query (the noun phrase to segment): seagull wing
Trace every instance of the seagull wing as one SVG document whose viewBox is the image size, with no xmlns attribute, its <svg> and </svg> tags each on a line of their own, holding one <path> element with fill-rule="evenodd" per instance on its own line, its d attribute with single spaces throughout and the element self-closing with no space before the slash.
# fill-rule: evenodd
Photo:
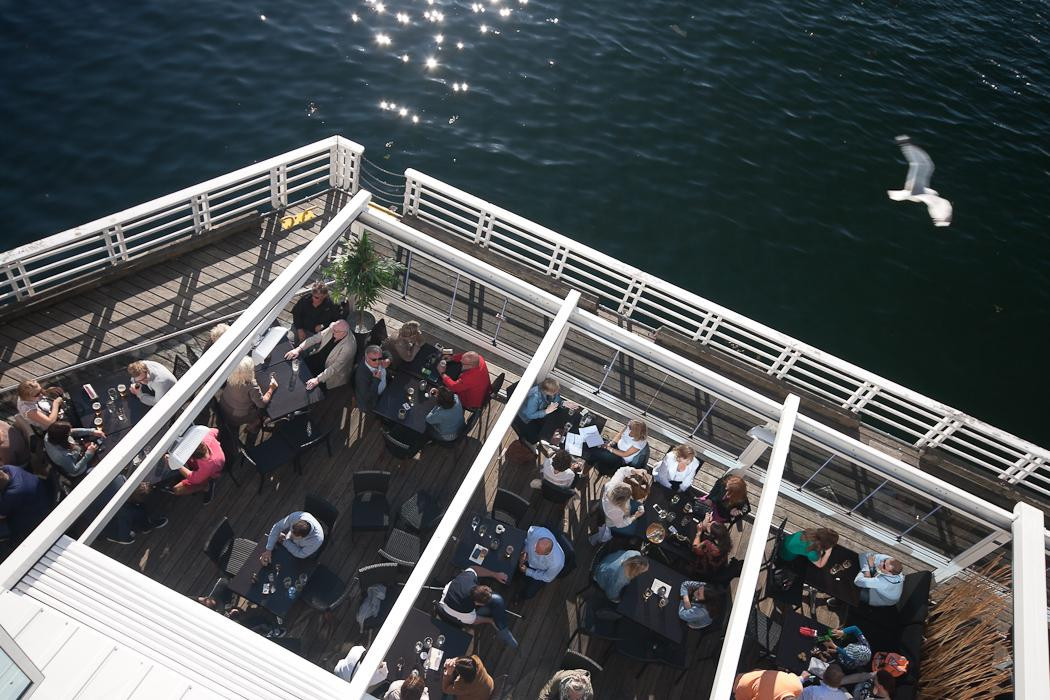
<svg viewBox="0 0 1050 700">
<path fill-rule="evenodd" d="M 925 151 L 911 143 L 903 143 L 900 147 L 902 152 L 909 164 L 909 168 L 904 189 L 914 195 L 923 194 L 928 187 L 930 178 L 934 170 L 933 162 Z"/>
</svg>

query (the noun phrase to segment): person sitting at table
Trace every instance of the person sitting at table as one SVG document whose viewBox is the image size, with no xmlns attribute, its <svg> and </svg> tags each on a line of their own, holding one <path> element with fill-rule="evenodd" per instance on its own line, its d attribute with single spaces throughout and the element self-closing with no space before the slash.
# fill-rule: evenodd
<svg viewBox="0 0 1050 700">
<path fill-rule="evenodd" d="M 315 376 L 305 383 L 306 390 L 312 390 L 320 384 L 327 390 L 335 389 L 346 385 L 350 380 L 351 371 L 357 348 L 355 337 L 351 334 L 348 322 L 341 319 L 333 322 L 320 332 L 307 338 L 285 354 L 285 360 L 297 359 L 306 350 L 315 347 L 319 348 L 306 358 L 309 368 L 312 357 L 315 366 L 312 368 Z"/>
<path fill-rule="evenodd" d="M 366 652 L 366 647 L 359 645 L 354 645 L 348 652 L 345 657 L 339 660 L 332 672 L 346 682 L 350 682 L 357 667 Z M 389 672 L 386 662 L 382 661 L 374 673 L 368 687 L 370 689 L 386 680 Z"/>
<path fill-rule="evenodd" d="M 206 349 L 213 345 L 231 328 L 227 323 L 218 323 L 209 330 L 209 336 Z"/>
<path fill-rule="evenodd" d="M 589 466 L 597 467 L 599 474 L 607 475 L 624 466 L 644 467 L 648 465 L 636 464 L 636 459 L 643 454 L 642 450 L 647 446 L 647 427 L 644 421 L 637 419 L 632 419 L 606 446 L 593 448 L 583 447 L 583 456 Z"/>
<path fill-rule="evenodd" d="M 867 672 L 863 674 L 853 674 L 853 678 L 860 676 L 853 689 L 852 700 L 891 700 L 896 688 L 896 679 L 887 670 L 880 670 L 876 672 Z M 848 677 L 843 683 L 848 682 Z"/>
<path fill-rule="evenodd" d="M 494 681 L 477 655 L 473 655 L 469 657 L 459 657 L 446 660 L 443 670 L 442 679 L 442 691 L 448 695 L 465 700 L 489 700 L 494 688 Z"/>
<path fill-rule="evenodd" d="M 738 475 L 730 473 L 725 475 L 717 480 L 708 494 L 702 498 L 712 510 L 712 515 L 715 522 L 720 522 L 734 524 L 750 511 L 746 481 Z"/>
<path fill-rule="evenodd" d="M 218 428 L 210 428 L 186 464 L 178 469 L 178 473 L 183 477 L 172 489 L 172 493 L 177 496 L 184 496 L 205 492 L 204 504 L 210 503 L 213 497 L 215 482 L 220 476 L 225 464 L 225 457 L 218 438 Z M 164 457 L 166 464 L 170 459 L 166 453 Z"/>
<path fill-rule="evenodd" d="M 308 337 L 321 332 L 328 325 L 343 318 L 339 306 L 333 302 L 329 295 L 329 291 L 325 282 L 317 281 L 312 284 L 311 291 L 298 299 L 292 310 L 293 322 L 293 328 L 299 342 L 304 341 Z"/>
<path fill-rule="evenodd" d="M 734 688 L 733 700 L 789 700 L 799 697 L 804 690 L 799 676 L 792 673 L 773 670 L 755 670 L 737 676 Z"/>
<path fill-rule="evenodd" d="M 709 513 L 698 527 L 692 543 L 692 550 L 696 557 L 693 563 L 693 570 L 700 576 L 706 580 L 718 577 L 728 562 L 732 547 L 732 542 L 726 524 L 714 522 Z"/>
<path fill-rule="evenodd" d="M 807 685 L 800 696 L 800 700 L 848 700 L 849 696 L 841 687 L 845 675 L 842 667 L 836 663 L 832 663 L 825 668 L 820 678 L 820 683 Z M 804 682 L 809 675 L 805 671 L 801 676 Z"/>
<path fill-rule="evenodd" d="M 452 579 L 444 588 L 438 603 L 440 612 L 465 625 L 491 624 L 498 630 L 497 638 L 514 649 L 519 645 L 508 627 L 508 617 L 506 604 L 503 598 L 488 586 L 477 584 L 480 577 L 492 578 L 502 583 L 507 583 L 507 574 L 497 573 L 476 564 L 464 570 Z"/>
<path fill-rule="evenodd" d="M 779 560 L 786 562 L 790 562 L 802 557 L 808 559 L 810 563 L 819 568 L 823 568 L 827 563 L 833 548 L 838 543 L 838 533 L 828 528 L 807 528 L 807 529 L 788 535 L 784 540 L 779 553 Z"/>
<path fill-rule="evenodd" d="M 324 540 L 325 534 L 321 525 L 315 517 L 304 511 L 295 511 L 275 523 L 270 530 L 264 552 L 260 555 L 260 561 L 264 566 L 269 564 L 272 558 L 272 551 L 279 542 L 296 558 L 304 559 L 316 554 Z"/>
<path fill-rule="evenodd" d="M 581 469 L 570 453 L 563 449 L 557 449 L 552 456 L 547 457 L 542 464 L 540 478 L 530 482 L 530 486 L 535 489 L 542 488 L 541 479 L 559 487 L 572 488 L 575 484 L 580 473 Z"/>
<path fill-rule="evenodd" d="M 45 451 L 49 459 L 65 476 L 74 479 L 85 475 L 90 469 L 98 448 L 98 443 L 106 436 L 102 430 L 83 428 L 72 428 L 71 424 L 65 421 L 55 421 L 47 430 L 44 442 Z"/>
<path fill-rule="evenodd" d="M 50 512 L 54 504 L 51 492 L 46 482 L 33 474 L 15 465 L 0 466 L 0 519 L 6 519 L 12 534 L 13 541 L 16 545 L 38 526 Z"/>
<path fill-rule="evenodd" d="M 462 368 L 459 378 L 454 380 L 445 374 L 446 360 L 441 360 L 438 365 L 438 371 L 445 386 L 458 396 L 464 408 L 470 410 L 478 409 L 482 404 L 491 391 L 491 384 L 487 367 L 485 360 L 479 353 L 472 351 L 452 355 L 449 360 L 461 363 Z"/>
<path fill-rule="evenodd" d="M 17 390 L 16 410 L 29 421 L 30 425 L 39 433 L 47 429 L 51 424 L 60 419 L 64 401 L 61 388 L 55 387 L 43 388 L 40 383 L 35 380 L 25 380 L 20 383 Z"/>
<path fill-rule="evenodd" d="M 530 388 L 523 404 L 519 410 L 512 425 L 520 439 L 524 442 L 530 444 L 538 442 L 540 433 L 545 417 L 558 409 L 562 403 L 559 381 L 552 377 L 548 377 L 538 384 Z"/>
<path fill-rule="evenodd" d="M 625 483 L 619 483 L 610 488 L 606 485 L 602 498 L 602 507 L 605 517 L 605 522 L 589 540 L 592 545 L 609 541 L 614 534 L 626 537 L 639 536 L 641 523 L 637 521 L 644 515 L 645 509 L 641 502 L 632 499 L 632 487 Z"/>
<path fill-rule="evenodd" d="M 861 602 L 874 607 L 882 607 L 895 605 L 901 597 L 904 582 L 903 569 L 901 562 L 887 555 L 868 552 L 859 555 L 860 570 L 854 580 L 854 585 L 858 586 Z"/>
<path fill-rule="evenodd" d="M 177 382 L 176 377 L 165 367 L 157 362 L 149 360 L 141 360 L 130 363 L 127 368 L 128 373 L 131 379 L 130 392 L 137 397 L 144 405 L 151 406 L 156 404 Z"/>
<path fill-rule="evenodd" d="M 589 671 L 582 669 L 558 670 L 539 692 L 538 700 L 594 700 L 594 692 Z"/>
<path fill-rule="evenodd" d="M 442 386 L 431 391 L 436 395 L 437 405 L 426 415 L 427 433 L 432 439 L 443 442 L 452 442 L 459 438 L 465 427 L 464 412 L 458 397 L 447 388 Z"/>
<path fill-rule="evenodd" d="M 689 580 L 682 582 L 680 590 L 680 603 L 678 615 L 692 629 L 701 629 L 710 625 L 722 609 L 726 596 L 726 592 L 724 588 L 698 581 Z"/>
<path fill-rule="evenodd" d="M 872 658 L 872 651 L 869 643 L 859 627 L 852 625 L 841 629 L 832 629 L 830 633 L 833 639 L 827 640 L 825 644 L 826 649 L 831 658 L 829 660 L 836 661 L 848 674 L 867 670 Z"/>
<path fill-rule="evenodd" d="M 700 464 L 695 455 L 695 451 L 690 445 L 682 444 L 668 451 L 663 460 L 653 468 L 653 479 L 663 487 L 682 492 L 687 491 L 691 486 Z"/>
<path fill-rule="evenodd" d="M 287 631 L 277 623 L 272 613 L 260 606 L 253 606 L 243 609 L 234 604 L 234 593 L 229 587 L 229 579 L 220 576 L 207 597 L 197 597 L 197 602 L 209 609 L 219 613 L 255 633 L 271 638 L 280 638 L 286 635 Z"/>
<path fill-rule="evenodd" d="M 380 395 L 385 391 L 388 380 L 388 368 L 392 361 L 385 357 L 381 347 L 376 345 L 370 345 L 365 348 L 364 354 L 354 373 L 354 389 L 359 410 L 370 415 L 374 410 Z"/>
<path fill-rule="evenodd" d="M 635 578 L 649 570 L 649 560 L 637 550 L 622 550 L 607 554 L 595 568 L 593 578 L 609 600 L 615 603 L 619 602 L 624 588 Z"/>
<path fill-rule="evenodd" d="M 418 321 L 407 321 L 400 328 L 396 336 L 388 337 L 382 344 L 382 349 L 387 352 L 391 360 L 391 368 L 396 369 L 402 365 L 413 362 L 424 344 L 424 339 Z"/>
<path fill-rule="evenodd" d="M 527 535 L 519 561 L 519 569 L 525 574 L 526 582 L 520 593 L 521 600 L 528 600 L 535 596 L 544 585 L 555 580 L 565 565 L 565 552 L 549 529 L 541 526 L 530 526 Z"/>
<path fill-rule="evenodd" d="M 403 680 L 397 680 L 391 683 L 382 700 L 429 700 L 429 693 L 424 678 L 420 675 L 415 675 Z"/>
<path fill-rule="evenodd" d="M 221 415 L 230 428 L 237 428 L 243 425 L 251 432 L 258 430 L 262 418 L 261 411 L 269 404 L 278 385 L 276 378 L 271 377 L 266 393 L 262 392 L 256 379 L 254 362 L 251 357 L 244 357 L 232 372 L 221 390 L 219 404 Z"/>
</svg>

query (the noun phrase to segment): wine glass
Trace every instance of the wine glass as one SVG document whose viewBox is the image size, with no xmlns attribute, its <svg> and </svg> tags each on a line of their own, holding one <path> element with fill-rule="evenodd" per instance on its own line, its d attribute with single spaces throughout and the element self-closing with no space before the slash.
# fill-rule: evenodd
<svg viewBox="0 0 1050 700">
<path fill-rule="evenodd" d="M 513 546 L 512 545 L 508 545 L 505 549 L 505 551 L 504 558 L 509 559 L 513 556 L 514 550 Z"/>
<path fill-rule="evenodd" d="M 423 644 L 421 641 L 417 641 L 414 646 L 415 651 L 416 653 L 420 653 L 421 652 L 423 648 Z"/>
<path fill-rule="evenodd" d="M 439 634 L 436 639 L 435 643 L 438 648 L 442 648 L 443 645 L 445 641 L 445 638 L 443 634 Z"/>
<path fill-rule="evenodd" d="M 642 596 L 645 601 L 647 601 L 652 597 L 653 593 L 651 589 L 652 588 L 648 588 L 643 591 Z"/>
<path fill-rule="evenodd" d="M 110 404 L 115 403 L 117 396 L 117 390 L 113 388 L 109 388 L 107 392 L 108 396 L 108 401 Z"/>
<path fill-rule="evenodd" d="M 658 607 L 662 608 L 666 606 L 667 604 L 667 599 L 663 597 L 660 597 L 658 601 Z"/>
<path fill-rule="evenodd" d="M 429 636 L 423 639 L 423 650 L 430 650 L 433 645 L 433 639 Z"/>
<path fill-rule="evenodd" d="M 487 531 L 487 527 L 485 524 L 481 524 L 478 529 L 478 533 L 479 537 L 484 537 Z"/>
<path fill-rule="evenodd" d="M 480 523 L 480 518 L 478 515 L 474 515 L 471 521 L 471 525 L 472 529 L 476 530 L 478 527 Z"/>
<path fill-rule="evenodd" d="M 677 494 L 675 494 L 671 497 L 670 502 L 674 505 L 676 505 L 680 500 L 680 496 Z"/>
<path fill-rule="evenodd" d="M 116 388 L 119 395 L 121 399 L 126 399 L 127 387 L 125 384 L 118 384 Z"/>
</svg>

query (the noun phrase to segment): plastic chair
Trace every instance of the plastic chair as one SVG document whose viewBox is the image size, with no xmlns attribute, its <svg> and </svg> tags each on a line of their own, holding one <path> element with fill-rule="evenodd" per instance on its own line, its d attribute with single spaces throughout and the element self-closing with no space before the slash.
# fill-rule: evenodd
<svg viewBox="0 0 1050 700">
<path fill-rule="evenodd" d="M 228 518 L 224 517 L 210 534 L 204 546 L 203 551 L 219 570 L 231 576 L 235 576 L 240 570 L 257 547 L 257 542 L 243 538 L 237 538 Z"/>
<path fill-rule="evenodd" d="M 388 561 L 407 567 L 414 567 L 418 561 L 421 550 L 421 542 L 419 537 L 398 528 L 392 529 L 385 545 L 378 550 L 378 554 Z"/>
<path fill-rule="evenodd" d="M 267 477 L 271 477 L 280 468 L 285 465 L 296 461 L 296 451 L 294 447 L 279 435 L 274 434 L 257 445 L 240 449 L 239 452 L 242 459 L 255 468 L 259 476 L 259 483 L 258 492 L 261 493 Z"/>
<path fill-rule="evenodd" d="M 385 319 L 379 319 L 375 324 L 369 336 L 369 345 L 381 345 L 388 337 L 388 332 L 386 326 Z"/>
<path fill-rule="evenodd" d="M 524 498 L 510 491 L 500 488 L 496 493 L 491 513 L 493 519 L 516 527 L 520 526 L 529 507 L 529 502 Z"/>
<path fill-rule="evenodd" d="M 386 495 L 389 488 L 391 473 L 382 471 L 364 471 L 354 473 L 352 478 L 354 493 L 351 509 L 351 532 L 364 531 L 384 531 L 390 527 L 390 507 Z"/>
<path fill-rule="evenodd" d="M 418 491 L 401 504 L 399 511 L 396 526 L 418 534 L 425 532 L 433 528 L 441 518 L 444 511 L 438 501 L 427 491 Z"/>
<path fill-rule="evenodd" d="M 358 604 L 364 601 L 370 587 L 379 584 L 387 586 L 387 593 L 376 615 L 368 618 L 361 623 L 362 629 L 371 631 L 382 626 L 397 596 L 390 590 L 400 584 L 400 566 L 394 562 L 383 562 L 362 567 L 358 570 L 354 580 L 351 585 L 351 595 L 358 600 Z"/>
<path fill-rule="evenodd" d="M 311 494 L 304 495 L 304 504 L 302 510 L 312 515 L 320 521 L 324 529 L 324 539 L 320 548 L 317 553 L 318 556 L 331 540 L 334 532 L 335 523 L 339 515 L 339 510 L 333 505 L 326 500 L 318 496 Z"/>
<path fill-rule="evenodd" d="M 317 611 L 330 615 L 331 611 L 343 603 L 349 595 L 350 587 L 336 573 L 324 565 L 319 565 L 310 576 L 303 590 L 301 599 L 310 607 Z"/>
</svg>

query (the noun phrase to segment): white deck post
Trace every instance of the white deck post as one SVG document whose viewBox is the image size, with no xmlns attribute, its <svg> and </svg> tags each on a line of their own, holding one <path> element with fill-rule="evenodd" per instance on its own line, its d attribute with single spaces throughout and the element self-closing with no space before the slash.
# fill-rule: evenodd
<svg viewBox="0 0 1050 700">
<path fill-rule="evenodd" d="M 730 698 L 748 621 L 753 609 L 759 574 L 772 521 L 784 468 L 790 445 L 800 398 L 792 393 L 784 402 L 762 490 L 737 587 L 737 593 L 729 618 L 727 630 L 712 687 L 711 698 Z"/>
<path fill-rule="evenodd" d="M 1013 621 L 1014 683 L 1015 697 L 1021 700 L 1033 700 L 1046 697 L 1050 683 L 1050 658 L 1046 625 L 1047 596 L 1045 581 L 1044 518 L 1041 510 L 1020 501 L 1014 506 L 1013 541 Z"/>
<path fill-rule="evenodd" d="M 575 312 L 580 295 L 578 291 L 570 291 L 546 334 L 540 343 L 532 360 L 524 370 L 516 388 L 504 407 L 447 509 L 430 540 L 393 605 L 386 620 L 357 667 L 348 687 L 347 698 L 363 697 L 375 671 L 386 656 L 402 625 L 466 510 L 477 487 L 482 482 L 489 467 L 498 454 L 504 437 L 510 430 L 512 420 L 524 402 L 527 392 L 536 382 L 544 363 L 555 351 L 557 339 L 563 328 L 567 327 L 570 316 Z"/>
</svg>

